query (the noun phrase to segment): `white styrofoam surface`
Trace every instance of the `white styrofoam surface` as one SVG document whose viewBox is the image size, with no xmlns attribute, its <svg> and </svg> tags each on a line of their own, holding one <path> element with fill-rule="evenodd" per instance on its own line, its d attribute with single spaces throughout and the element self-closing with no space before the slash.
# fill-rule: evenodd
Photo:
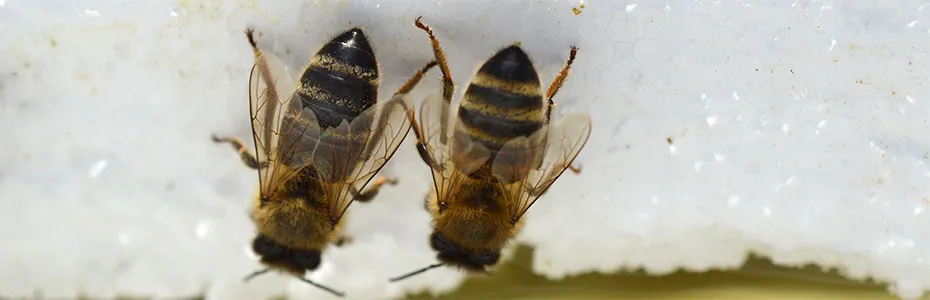
<svg viewBox="0 0 930 300">
<path fill-rule="evenodd" d="M 501 47 L 520 40 L 546 81 L 554 78 L 573 44 L 581 48 L 573 73 L 557 99 L 560 111 L 589 111 L 594 119 L 594 132 L 578 161 L 585 169 L 581 175 L 565 174 L 529 212 L 527 225 L 519 240 L 535 246 L 534 270 L 553 278 L 585 272 L 643 268 L 652 273 L 739 267 L 750 250 L 761 253 L 784 265 L 811 263 L 838 268 L 853 278 L 874 277 L 902 297 L 915 297 L 930 289 L 930 184 L 930 88 L 929 84 L 930 4 L 920 0 L 880 1 L 587 1 L 581 15 L 571 13 L 579 1 L 47 1 L 0 0 L 0 222 L 0 294 L 14 298 L 39 294 L 49 297 L 130 295 L 172 297 L 206 294 L 210 299 L 249 299 L 281 294 L 326 296 L 322 292 L 283 276 L 267 275 L 243 285 L 240 277 L 259 267 L 247 249 L 253 230 L 245 211 L 256 184 L 255 172 L 243 167 L 231 149 L 210 142 L 211 132 L 248 137 L 247 80 L 252 57 L 241 31 L 248 25 L 263 33 L 261 44 L 298 69 L 323 41 L 355 24 L 362 27 L 373 42 L 382 65 L 384 96 L 432 57 L 426 37 L 411 24 L 419 14 L 434 28 L 446 50 L 460 92 L 480 62 Z M 397 297 L 405 291 L 449 291 L 462 281 L 461 273 L 443 268 L 393 285 L 385 279 L 434 261 L 426 241 L 430 222 L 421 202 L 429 187 L 429 173 L 416 156 L 411 137 L 383 172 L 402 181 L 384 190 L 375 203 L 352 205 L 348 221 L 355 244 L 327 251 L 321 269 L 309 277 L 347 292 L 352 298 Z M 434 70 L 417 93 L 421 96 L 438 89 Z"/>
</svg>

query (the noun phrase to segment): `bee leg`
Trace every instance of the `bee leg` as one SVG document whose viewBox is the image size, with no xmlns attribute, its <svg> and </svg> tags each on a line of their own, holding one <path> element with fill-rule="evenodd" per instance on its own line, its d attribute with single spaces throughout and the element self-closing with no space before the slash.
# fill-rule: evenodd
<svg viewBox="0 0 930 300">
<path fill-rule="evenodd" d="M 243 142 L 239 139 L 235 137 L 222 137 L 215 135 L 211 135 L 212 140 L 217 143 L 228 143 L 238 152 L 243 163 L 247 166 L 253 169 L 257 169 L 266 167 L 268 163 L 264 162 L 260 165 L 255 155 L 249 151 Z"/>
<path fill-rule="evenodd" d="M 348 236 L 341 236 L 337 238 L 337 239 L 333 244 L 337 247 L 341 247 L 349 244 L 353 241 L 352 237 Z"/>
<path fill-rule="evenodd" d="M 373 183 L 370 187 L 360 193 L 352 189 L 355 199 L 355 201 L 366 202 L 370 202 L 377 194 L 382 186 L 385 184 L 395 185 L 398 180 L 386 177 L 378 177 Z"/>
<path fill-rule="evenodd" d="M 437 65 L 436 61 L 430 61 L 427 65 L 423 67 L 414 74 L 394 95 L 405 94 L 409 93 L 419 82 L 427 71 L 433 67 Z M 412 124 L 418 131 L 418 127 L 416 123 L 416 119 L 414 115 L 414 111 L 411 109 L 407 111 L 411 112 L 410 113 L 409 117 L 413 124 Z M 422 156 L 425 150 L 418 135 L 418 139 L 417 148 L 421 155 Z"/>
<path fill-rule="evenodd" d="M 574 163 L 570 165 L 568 167 L 572 172 L 576 174 L 580 174 L 582 170 L 581 167 L 578 167 L 574 165 Z"/>
<path fill-rule="evenodd" d="M 556 106 L 553 99 L 557 92 L 559 91 L 567 77 L 570 71 L 570 67 L 575 59 L 578 48 L 574 46 L 572 46 L 570 51 L 570 55 L 568 60 L 562 70 L 558 74 L 550 85 L 547 91 L 548 106 L 546 114 L 546 121 L 548 124 L 551 120 L 551 115 L 554 110 Z"/>
<path fill-rule="evenodd" d="M 247 38 L 249 43 L 252 48 L 254 56 L 257 58 L 262 55 L 257 45 L 257 43 L 253 35 L 255 30 L 251 28 L 247 28 L 245 32 Z"/>
<path fill-rule="evenodd" d="M 546 122 L 547 124 L 551 122 L 551 115 L 556 107 L 556 105 L 553 99 L 557 92 L 560 90 L 570 71 L 570 68 L 574 61 L 577 53 L 578 48 L 574 46 L 571 46 L 570 55 L 568 60 L 562 70 L 558 74 L 549 87 L 547 93 L 548 105 L 546 113 Z M 577 173 L 575 167 L 572 167 L 573 172 Z"/>
<path fill-rule="evenodd" d="M 435 61 L 430 61 L 427 65 L 418 70 L 394 95 L 402 94 L 406 94 L 410 92 L 419 82 L 428 70 L 437 65 L 438 63 L 434 60 Z"/>
<path fill-rule="evenodd" d="M 431 28 L 420 21 L 422 17 L 422 15 L 415 20 L 415 26 L 423 30 L 428 34 L 433 51 L 435 59 L 439 66 L 442 73 L 442 98 L 451 108 L 451 102 L 454 91 L 454 86 L 444 52 L 441 47 Z M 448 125 L 449 111 L 443 110 L 440 117 L 441 127 L 441 132 L 447 132 L 445 127 L 447 123 Z M 445 144 L 447 139 L 446 135 L 440 135 L 440 143 Z"/>
<path fill-rule="evenodd" d="M 415 20 L 415 26 L 427 32 L 428 34 L 435 58 L 438 63 L 443 76 L 442 79 L 442 88 L 443 98 L 447 103 L 451 102 L 452 95 L 454 87 L 446 58 L 444 53 L 440 45 L 431 28 L 420 21 L 422 17 L 422 15 Z"/>
<path fill-rule="evenodd" d="M 552 99 L 562 86 L 570 71 L 570 67 L 575 59 L 578 48 L 574 46 L 571 46 L 570 55 L 568 60 L 563 68 L 556 77 L 553 81 L 548 89 L 547 93 L 547 97 L 549 100 L 550 106 L 550 110 L 554 105 Z"/>
<path fill-rule="evenodd" d="M 420 127 L 415 118 L 411 117 L 412 121 L 412 127 L 415 136 L 417 140 L 416 145 L 418 153 L 421 158 L 428 167 L 438 170 L 442 170 L 441 165 L 437 163 L 426 149 L 426 145 L 424 141 L 422 131 Z"/>
<path fill-rule="evenodd" d="M 568 75 L 570 71 L 570 68 L 576 57 L 578 47 L 572 45 L 571 47 L 569 58 L 563 68 L 550 85 L 547 92 L 548 103 L 548 107 L 546 115 L 546 121 L 548 124 L 551 120 L 551 115 L 556 106 L 553 100 L 555 94 L 559 91 Z M 581 168 L 573 164 L 568 167 L 573 173 L 578 174 L 581 172 Z"/>
</svg>

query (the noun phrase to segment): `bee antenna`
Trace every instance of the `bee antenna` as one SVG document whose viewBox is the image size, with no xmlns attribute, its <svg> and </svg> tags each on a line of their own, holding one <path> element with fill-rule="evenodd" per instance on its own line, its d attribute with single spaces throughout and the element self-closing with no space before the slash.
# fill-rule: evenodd
<svg viewBox="0 0 930 300">
<path fill-rule="evenodd" d="M 344 297 L 345 295 L 343 292 L 337 291 L 321 284 L 316 283 L 308 279 L 302 278 L 303 277 L 299 277 L 297 278 L 304 282 L 326 291 L 330 293 L 339 297 Z"/>
<path fill-rule="evenodd" d="M 266 269 L 259 270 L 251 273 L 243 278 L 244 283 L 249 281 L 255 277 L 266 273 L 270 271 L 271 270 L 270 268 L 266 268 Z"/>
<path fill-rule="evenodd" d="M 396 282 L 410 277 L 427 271 L 438 267 L 443 266 L 443 264 L 441 263 L 436 263 L 409 273 L 396 277 L 389 279 L 390 282 Z"/>
</svg>

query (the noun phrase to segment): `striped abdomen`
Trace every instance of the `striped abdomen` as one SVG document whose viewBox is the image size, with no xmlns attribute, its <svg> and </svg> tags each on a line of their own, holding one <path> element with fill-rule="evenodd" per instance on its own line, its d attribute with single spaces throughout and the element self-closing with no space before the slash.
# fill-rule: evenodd
<svg viewBox="0 0 930 300">
<path fill-rule="evenodd" d="M 311 59 L 310 65 L 306 68 L 299 81 L 297 93 L 304 107 L 312 110 L 322 128 L 338 126 L 343 120 L 351 122 L 355 117 L 376 103 L 377 93 L 379 82 L 379 72 L 374 53 L 367 39 L 360 29 L 354 28 L 334 38 L 320 49 Z"/>
<path fill-rule="evenodd" d="M 352 129 L 364 129 L 371 125 L 373 119 L 355 120 L 358 116 L 376 103 L 379 80 L 379 70 L 373 50 L 365 36 L 360 29 L 354 28 L 331 40 L 316 53 L 300 78 L 296 95 L 304 108 L 313 112 L 321 129 L 338 127 L 343 121 L 352 123 Z M 357 132 L 349 133 L 330 132 L 321 137 L 311 137 L 307 141 L 322 141 L 319 146 L 307 145 L 305 149 L 313 149 L 314 157 L 304 162 L 313 164 L 315 171 L 330 182 L 338 182 L 344 180 L 354 168 L 355 159 L 361 157 L 368 138 L 367 134 Z M 360 127 L 358 121 L 368 124 Z M 305 131 L 305 137 L 314 133 Z"/>
<path fill-rule="evenodd" d="M 529 136 L 544 126 L 546 119 L 546 109 L 537 72 L 525 52 L 517 46 L 514 45 L 501 50 L 483 64 L 466 90 L 458 111 L 459 122 L 455 129 L 455 134 L 469 136 L 472 140 L 481 142 L 492 154 L 491 162 L 504 144 L 517 137 Z"/>
</svg>

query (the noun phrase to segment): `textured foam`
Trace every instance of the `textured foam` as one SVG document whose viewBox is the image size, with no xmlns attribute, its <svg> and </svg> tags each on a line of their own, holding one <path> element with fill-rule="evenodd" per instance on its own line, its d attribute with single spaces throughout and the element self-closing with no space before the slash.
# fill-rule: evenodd
<svg viewBox="0 0 930 300">
<path fill-rule="evenodd" d="M 930 169 L 930 86 L 928 82 L 930 9 L 925 1 L 587 1 L 579 16 L 572 12 L 578 1 L 275 1 L 0 1 L 0 194 L 0 293 L 7 297 L 112 297 L 118 295 L 171 297 L 205 295 L 210 299 L 253 299 L 283 294 L 325 296 L 323 292 L 281 275 L 264 275 L 245 285 L 240 278 L 260 267 L 247 248 L 253 232 L 245 210 L 257 184 L 255 172 L 244 167 L 230 147 L 211 143 L 211 133 L 236 135 L 249 141 L 247 81 L 252 55 L 242 31 L 254 25 L 264 49 L 280 55 L 295 75 L 324 41 L 353 26 L 360 26 L 369 38 L 382 66 L 382 100 L 432 57 L 426 35 L 412 25 L 417 15 L 434 28 L 444 47 L 460 94 L 476 68 L 497 50 L 519 40 L 547 83 L 559 72 L 572 44 L 581 47 L 572 73 L 558 97 L 556 117 L 573 112 L 589 111 L 595 124 L 590 140 L 577 161 L 584 169 L 581 175 L 566 173 L 528 213 L 526 228 L 518 240 L 536 247 L 533 270 L 552 278 L 588 272 L 607 272 L 642 268 L 654 274 L 740 267 L 749 252 L 761 253 L 782 265 L 816 264 L 838 269 L 851 278 L 875 278 L 900 297 L 917 297 L 930 288 L 930 214 Z M 400 179 L 372 203 L 351 206 L 348 227 L 356 242 L 324 253 L 322 268 L 308 277 L 362 299 L 396 297 L 411 291 L 444 292 L 455 288 L 464 277 L 456 270 L 440 269 L 391 285 L 386 278 L 435 262 L 427 243 L 429 219 L 421 204 L 431 184 L 429 172 L 416 155 L 411 135 L 383 173 Z M 438 71 L 431 71 L 415 94 L 418 100 L 438 90 Z"/>
</svg>

